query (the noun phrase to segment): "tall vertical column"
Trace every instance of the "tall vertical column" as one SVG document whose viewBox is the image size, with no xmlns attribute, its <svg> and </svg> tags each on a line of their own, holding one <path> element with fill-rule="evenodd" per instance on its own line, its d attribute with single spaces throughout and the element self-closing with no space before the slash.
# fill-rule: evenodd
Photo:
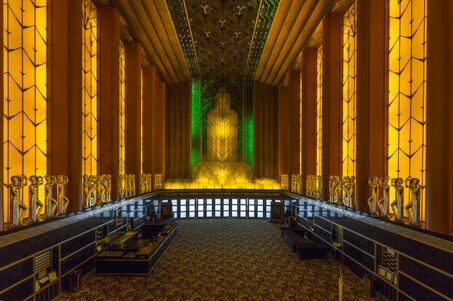
<svg viewBox="0 0 453 301">
<path fill-rule="evenodd" d="M 289 149 L 290 151 L 289 164 L 290 168 L 289 175 L 298 174 L 300 173 L 299 166 L 300 162 L 300 145 L 299 141 L 300 137 L 300 70 L 290 70 L 289 73 L 288 85 L 289 95 L 289 106 L 288 115 L 289 125 L 289 129 L 288 133 L 290 137 L 290 145 Z"/>
<path fill-rule="evenodd" d="M 49 101 L 47 114 L 48 118 L 48 173 L 54 175 L 67 175 L 69 179 L 67 190 L 67 195 L 69 199 L 68 211 L 77 211 L 82 209 L 82 90 L 82 0 L 77 0 L 49 1 L 48 22 L 48 44 L 50 48 L 48 54 L 48 85 Z"/>
<path fill-rule="evenodd" d="M 141 126 L 141 49 L 138 43 L 125 44 L 125 79 L 126 83 L 125 88 L 125 116 L 126 120 L 125 135 L 125 174 L 135 174 L 136 188 L 140 187 L 139 182 L 141 162 L 141 132 L 140 134 Z"/>
<path fill-rule="evenodd" d="M 317 144 L 316 135 L 317 123 L 316 119 L 317 113 L 316 109 L 317 95 L 317 49 L 313 47 L 306 47 L 302 53 L 302 138 L 303 136 L 302 144 L 302 187 L 304 194 L 306 187 L 305 183 L 307 175 L 316 175 L 316 158 Z"/>
<path fill-rule="evenodd" d="M 156 76 L 154 68 L 150 65 L 143 66 L 143 174 L 153 174 L 153 159 L 154 157 L 153 146 L 155 142 L 154 139 L 153 125 L 155 116 L 154 111 L 154 104 L 156 96 Z"/>
<path fill-rule="evenodd" d="M 290 171 L 289 161 L 290 137 L 288 134 L 289 124 L 288 117 L 287 119 L 289 102 L 288 95 L 288 87 L 283 85 L 282 84 L 279 88 L 278 112 L 279 116 L 278 125 L 279 132 L 278 133 L 278 143 L 279 147 L 278 151 L 279 161 L 279 177 L 283 174 L 289 175 Z"/>
<path fill-rule="evenodd" d="M 427 55 L 428 59 L 427 76 L 427 129 L 426 138 L 427 142 L 426 199 L 426 226 L 428 230 L 448 234 L 453 233 L 453 160 L 452 156 L 453 150 L 453 122 L 451 117 L 453 113 L 453 87 L 450 82 L 453 75 L 453 59 L 451 55 L 453 48 L 453 21 L 451 17 L 453 5 L 450 1 L 428 1 L 427 10 L 427 32 L 428 40 Z"/>
<path fill-rule="evenodd" d="M 100 155 L 98 162 L 98 175 L 108 174 L 112 176 L 112 184 L 111 188 L 112 202 L 119 199 L 118 191 L 119 159 L 119 26 L 119 13 L 114 7 L 102 7 L 97 9 L 98 27 L 98 80 L 99 84 L 98 91 L 98 151 Z"/>
<path fill-rule="evenodd" d="M 191 135 L 190 131 L 191 103 L 191 86 L 190 81 L 184 81 L 167 86 L 166 111 L 166 147 L 167 151 L 166 158 L 166 166 L 165 168 L 167 177 L 174 179 L 185 179 L 190 177 L 190 141 Z"/>
<path fill-rule="evenodd" d="M 6 200 L 4 196 L 4 190 L 3 187 L 0 191 L 0 231 L 3 231 L 4 219 L 4 208 Z M 2 71 L 0 77 L 0 94 L 4 100 L 4 85 L 3 76 L 4 70 L 3 66 L 4 62 L 3 59 L 4 55 L 2 54 L 0 58 L 0 67 Z M 3 182 L 4 173 L 3 175 L 4 167 L 3 145 L 0 149 L 0 178 Z M 4 139 L 3 122 L 0 122 L 0 134 L 1 140 L 3 143 Z M 3 9 L 1 9 L 0 14 L 0 24 L 4 24 L 3 17 Z M 0 108 L 0 116 L 3 116 L 4 107 L 3 102 Z M 4 31 L 3 28 L 0 32 L 0 41 L 4 41 L 3 36 Z"/>
<path fill-rule="evenodd" d="M 356 141 L 357 145 L 356 152 L 357 165 L 356 194 L 356 209 L 363 211 L 369 211 L 367 200 L 369 196 L 368 178 L 373 176 L 382 177 L 387 175 L 387 160 L 388 112 L 387 108 L 388 98 L 388 24 L 388 0 L 357 0 L 357 27 L 359 28 L 357 36 L 357 117 L 356 125 L 357 133 Z"/>
<path fill-rule="evenodd" d="M 165 127 L 166 123 L 166 85 L 162 82 L 156 76 L 156 96 L 153 105 L 154 109 L 153 110 L 154 114 L 153 131 L 154 142 L 153 147 L 153 174 L 161 174 L 165 180 L 166 145 Z"/>
<path fill-rule="evenodd" d="M 336 13 L 330 13 L 323 18 L 323 60 L 322 113 L 323 118 L 322 125 L 323 132 L 322 143 L 322 188 L 324 201 L 328 199 L 329 187 L 329 176 L 332 175 L 340 176 L 342 163 L 342 84 L 343 80 L 342 73 L 342 41 L 343 15 Z"/>
<path fill-rule="evenodd" d="M 254 90 L 253 95 L 254 145 L 254 165 L 253 169 L 255 177 L 277 178 L 277 145 L 276 141 L 277 131 L 276 127 L 278 115 L 278 89 L 276 87 L 255 81 L 253 85 Z"/>
</svg>

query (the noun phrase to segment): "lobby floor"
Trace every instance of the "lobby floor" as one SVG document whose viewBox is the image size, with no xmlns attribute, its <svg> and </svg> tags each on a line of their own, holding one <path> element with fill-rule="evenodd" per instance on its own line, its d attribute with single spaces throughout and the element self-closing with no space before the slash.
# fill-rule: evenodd
<svg viewBox="0 0 453 301">
<path fill-rule="evenodd" d="M 368 300 L 362 291 L 362 280 L 333 260 L 301 260 L 289 249 L 280 236 L 279 226 L 263 220 L 243 219 L 194 219 L 192 220 L 178 220 L 178 233 L 175 240 L 149 277 L 96 276 L 94 273 L 85 277 L 81 290 L 75 293 L 64 293 L 54 300 L 60 301 L 69 300 L 154 300 L 311 300 L 338 300 L 338 279 L 341 269 L 344 279 L 343 300 Z"/>
</svg>

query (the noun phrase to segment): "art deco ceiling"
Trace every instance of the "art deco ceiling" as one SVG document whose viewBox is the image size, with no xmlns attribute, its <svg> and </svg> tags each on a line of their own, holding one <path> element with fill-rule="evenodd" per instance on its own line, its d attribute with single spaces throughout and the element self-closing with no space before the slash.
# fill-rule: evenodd
<svg viewBox="0 0 453 301">
<path fill-rule="evenodd" d="M 140 41 L 149 60 L 156 68 L 164 82 L 173 83 L 192 78 L 214 79 L 218 80 L 229 79 L 252 79 L 278 86 L 289 69 L 293 67 L 301 51 L 324 16 L 332 7 L 336 0 L 132 0 L 110 0 L 118 8 L 129 26 L 134 36 Z"/>
<path fill-rule="evenodd" d="M 207 1 L 185 0 L 186 10 L 200 70 L 200 74 L 203 79 L 242 79 L 255 26 L 255 22 L 258 11 L 259 1 L 255 0 L 250 1 L 244 0 L 229 1 L 215 0 Z M 174 24 L 181 22 L 188 22 L 184 19 L 172 14 Z M 172 13 L 172 6 L 175 1 L 168 0 L 167 3 Z M 178 32 L 178 36 L 184 33 Z"/>
</svg>

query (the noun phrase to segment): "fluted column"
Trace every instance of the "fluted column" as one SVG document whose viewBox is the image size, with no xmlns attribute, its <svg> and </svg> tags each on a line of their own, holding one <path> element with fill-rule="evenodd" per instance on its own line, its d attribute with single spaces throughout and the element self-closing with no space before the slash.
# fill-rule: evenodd
<svg viewBox="0 0 453 301">
<path fill-rule="evenodd" d="M 154 68 L 150 65 L 143 66 L 143 174 L 153 174 L 153 160 L 155 155 L 153 152 L 154 137 L 153 136 L 153 119 L 155 118 L 153 105 L 156 97 L 156 76 Z"/>
<path fill-rule="evenodd" d="M 49 2 L 49 22 L 48 27 L 49 35 L 48 84 L 49 101 L 47 114 L 48 118 L 48 135 L 47 139 L 48 147 L 48 173 L 54 175 L 67 175 L 69 179 L 67 190 L 67 195 L 70 201 L 67 210 L 72 211 L 82 210 L 82 77 L 81 73 L 82 67 L 82 0 L 61 0 Z"/>
<path fill-rule="evenodd" d="M 322 181 L 322 188 L 324 201 L 328 199 L 329 183 L 329 175 L 341 176 L 342 158 L 342 83 L 343 79 L 342 74 L 342 42 L 343 16 L 337 13 L 330 13 L 323 18 L 323 60 L 322 103 Z"/>
<path fill-rule="evenodd" d="M 388 25 L 386 21 L 388 17 L 388 0 L 357 0 L 357 24 L 358 28 L 357 39 L 357 117 L 356 125 L 357 131 L 356 144 L 357 173 L 356 186 L 356 209 L 363 211 L 369 211 L 367 200 L 369 196 L 368 178 L 374 176 L 380 177 L 387 176 L 387 143 L 388 130 L 387 126 L 388 114 L 387 105 L 388 99 Z"/>
<path fill-rule="evenodd" d="M 449 1 L 438 1 L 428 0 L 427 11 L 427 37 L 428 42 L 427 53 L 427 117 L 427 130 L 426 134 L 427 144 L 426 197 L 426 226 L 428 230 L 446 234 L 453 233 L 453 138 L 453 104 L 453 88 L 451 81 L 453 74 L 453 59 L 451 55 L 453 48 L 453 21 L 451 17 L 453 10 L 453 4 Z"/>
<path fill-rule="evenodd" d="M 153 138 L 154 143 L 153 146 L 153 174 L 162 174 L 164 179 L 166 174 L 165 168 L 166 156 L 166 136 L 165 134 L 166 114 L 165 110 L 166 106 L 166 85 L 162 82 L 156 76 L 156 91 L 155 98 L 153 104 L 153 117 L 153 133 L 154 131 Z"/>
<path fill-rule="evenodd" d="M 288 87 L 289 91 L 289 104 L 288 117 L 290 125 L 288 134 L 290 135 L 290 164 L 289 176 L 295 174 L 299 174 L 300 154 L 300 145 L 299 141 L 300 137 L 300 70 L 294 70 L 289 71 Z"/>
<path fill-rule="evenodd" d="M 125 88 L 125 116 L 126 120 L 125 135 L 125 174 L 135 174 L 136 187 L 140 187 L 139 183 L 141 162 L 141 135 L 140 131 L 141 127 L 141 46 L 137 43 L 125 44 L 125 79 L 126 83 Z"/>
<path fill-rule="evenodd" d="M 289 160 L 290 156 L 289 154 L 290 144 L 290 137 L 288 134 L 289 122 L 287 117 L 288 113 L 288 105 L 289 101 L 288 96 L 288 87 L 280 84 L 279 88 L 278 111 L 279 116 L 278 123 L 278 141 L 279 171 L 278 176 L 281 176 L 283 174 L 289 174 L 290 172 Z"/>
<path fill-rule="evenodd" d="M 97 128 L 98 142 L 98 175 L 109 174 L 112 178 L 111 190 L 112 202 L 119 199 L 118 191 L 119 159 L 119 38 L 120 18 L 117 10 L 112 7 L 102 7 L 97 9 L 98 27 L 98 80 L 99 84 L 98 91 L 98 124 Z"/>
<path fill-rule="evenodd" d="M 302 151 L 302 190 L 304 194 L 306 187 L 305 183 L 307 175 L 316 175 L 316 163 L 317 139 L 316 134 L 317 126 L 317 122 L 316 118 L 317 114 L 316 108 L 317 98 L 317 49 L 313 47 L 306 47 L 302 53 Z"/>
</svg>

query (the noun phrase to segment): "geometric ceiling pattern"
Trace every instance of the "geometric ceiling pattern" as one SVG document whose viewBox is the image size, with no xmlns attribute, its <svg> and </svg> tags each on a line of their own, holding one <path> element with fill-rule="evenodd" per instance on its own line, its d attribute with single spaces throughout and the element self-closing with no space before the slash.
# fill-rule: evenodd
<svg viewBox="0 0 453 301">
<path fill-rule="evenodd" d="M 251 56 L 251 44 L 253 50 L 254 62 L 258 62 L 278 4 L 278 0 L 238 0 L 234 1 L 216 0 L 207 1 L 189 0 L 167 0 L 167 4 L 190 71 L 192 76 L 208 80 L 242 80 L 246 71 L 247 63 Z M 256 19 L 261 6 L 265 7 L 262 12 L 267 15 Z M 260 25 L 255 30 L 256 22 Z M 192 42 L 190 44 L 188 34 Z"/>
<path fill-rule="evenodd" d="M 335 6 L 338 0 L 161 0 L 93 0 L 99 2 L 106 2 L 118 8 L 127 25 L 131 34 L 142 46 L 147 59 L 156 69 L 161 80 L 169 84 L 191 79 L 222 80 L 237 80 L 252 79 L 266 84 L 279 85 L 289 69 L 294 67 L 302 49 L 306 46 L 325 14 Z"/>
</svg>

